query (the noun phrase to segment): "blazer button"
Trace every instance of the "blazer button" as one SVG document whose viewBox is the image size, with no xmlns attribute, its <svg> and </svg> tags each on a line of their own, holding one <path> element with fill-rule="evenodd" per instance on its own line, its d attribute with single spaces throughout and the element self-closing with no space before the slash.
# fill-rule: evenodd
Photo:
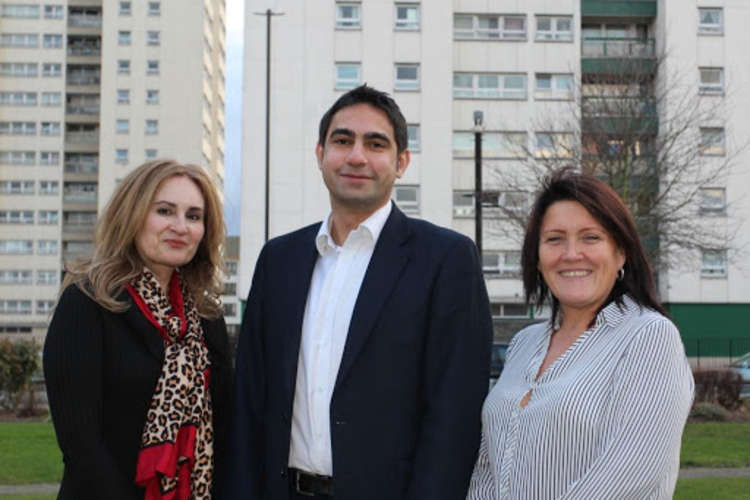
<svg viewBox="0 0 750 500">
<path fill-rule="evenodd" d="M 280 472 L 280 476 L 282 477 L 286 476 L 286 469 L 282 468 Z"/>
</svg>

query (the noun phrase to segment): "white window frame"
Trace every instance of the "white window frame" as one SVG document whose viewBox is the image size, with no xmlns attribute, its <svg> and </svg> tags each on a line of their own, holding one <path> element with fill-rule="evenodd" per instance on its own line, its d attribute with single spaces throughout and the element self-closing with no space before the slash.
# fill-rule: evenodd
<svg viewBox="0 0 750 500">
<path fill-rule="evenodd" d="M 55 195 L 59 194 L 59 181 L 55 180 L 39 180 L 39 195 Z"/>
<path fill-rule="evenodd" d="M 39 19 L 40 15 L 39 5 L 25 4 L 0 4 L 0 17 L 14 19 Z"/>
<path fill-rule="evenodd" d="M 727 276 L 727 259 L 726 250 L 703 249 L 701 252 L 701 277 L 718 278 L 723 278 Z"/>
<path fill-rule="evenodd" d="M 0 151 L 0 165 L 36 165 L 36 152 L 34 151 L 4 150 L 6 151 Z"/>
<path fill-rule="evenodd" d="M 15 314 L 24 315 L 31 314 L 31 300 L 19 299 L 12 299 L 8 300 L 0 300 L 0 314 Z"/>
<path fill-rule="evenodd" d="M 117 74 L 124 75 L 129 75 L 130 73 L 131 67 L 130 60 L 128 59 L 121 59 L 117 61 Z"/>
<path fill-rule="evenodd" d="M 573 42 L 573 16 L 536 15 L 535 18 L 535 40 L 543 42 Z M 550 24 L 550 30 L 543 30 L 539 28 L 539 20 L 549 20 Z M 567 22 L 569 26 L 569 30 L 560 29 L 559 25 L 561 21 Z"/>
<path fill-rule="evenodd" d="M 724 23 L 723 8 L 720 7 L 716 8 L 708 8 L 698 7 L 698 34 L 703 35 L 724 35 Z M 701 14 L 704 12 L 712 12 L 710 11 L 718 12 L 719 16 L 719 23 L 703 23 Z"/>
<path fill-rule="evenodd" d="M 61 126 L 60 122 L 40 122 L 40 136 L 60 136 L 61 132 Z"/>
<path fill-rule="evenodd" d="M 48 166 L 59 165 L 60 161 L 60 155 L 59 151 L 39 151 L 39 165 L 44 165 Z"/>
<path fill-rule="evenodd" d="M 0 105 L 11 106 L 37 106 L 37 93 L 35 92 L 4 91 L 0 93 Z"/>
<path fill-rule="evenodd" d="M 19 48 L 38 48 L 39 44 L 39 35 L 35 33 L 0 33 L 0 47 Z"/>
<path fill-rule="evenodd" d="M 57 240 L 37 240 L 37 255 L 57 255 L 59 247 Z"/>
<path fill-rule="evenodd" d="M 0 124 L 0 135 L 19 136 L 35 136 L 37 133 L 36 122 L 32 121 L 2 121 Z"/>
<path fill-rule="evenodd" d="M 700 77 L 699 92 L 702 94 L 716 94 L 720 95 L 724 93 L 724 67 L 699 67 L 699 79 Z M 718 83 L 713 81 L 705 82 L 703 78 L 710 75 L 718 76 Z"/>
<path fill-rule="evenodd" d="M 145 124 L 144 131 L 145 135 L 159 135 L 159 121 L 155 119 L 146 119 Z"/>
<path fill-rule="evenodd" d="M 394 29 L 396 30 L 415 31 L 420 29 L 421 17 L 420 5 L 417 3 L 396 2 L 394 6 Z M 409 9 L 405 12 L 413 11 L 416 12 L 416 19 L 410 19 L 408 15 L 404 18 L 399 18 L 399 10 L 403 9 Z"/>
<path fill-rule="evenodd" d="M 151 105 L 156 105 L 160 103 L 160 91 L 157 89 L 146 89 L 146 96 L 145 103 Z"/>
<path fill-rule="evenodd" d="M 33 240 L 0 240 L 0 255 L 28 255 L 33 254 Z"/>
<path fill-rule="evenodd" d="M 486 131 L 482 133 L 482 158 L 523 158 L 526 154 L 528 137 L 526 131 Z M 454 131 L 452 143 L 452 156 L 455 158 L 474 158 L 475 131 Z M 466 147 L 456 147 L 459 146 L 466 145 Z"/>
<path fill-rule="evenodd" d="M 55 302 L 54 300 L 38 299 L 36 302 L 36 306 L 35 310 L 36 314 L 49 314 L 53 310 Z"/>
<path fill-rule="evenodd" d="M 55 4 L 49 4 L 44 6 L 44 17 L 47 19 L 64 19 L 64 12 L 63 5 Z"/>
<path fill-rule="evenodd" d="M 420 187 L 417 185 L 412 185 L 398 184 L 393 186 L 392 198 L 399 208 L 406 214 L 418 215 L 420 211 Z"/>
<path fill-rule="evenodd" d="M 573 156 L 573 146 L 574 134 L 567 132 L 535 132 L 534 156 L 538 158 L 569 158 Z M 552 145 L 548 147 L 542 145 L 540 139 L 548 137 L 552 139 Z"/>
<path fill-rule="evenodd" d="M 120 164 L 128 164 L 129 160 L 129 156 L 128 149 L 124 148 L 119 148 L 115 150 L 115 163 Z"/>
<path fill-rule="evenodd" d="M 58 272 L 54 270 L 37 270 L 36 275 L 36 285 L 58 285 Z"/>
<path fill-rule="evenodd" d="M 0 182 L 0 194 L 5 195 L 35 195 L 35 181 L 31 180 L 4 180 Z"/>
<path fill-rule="evenodd" d="M 63 44 L 63 34 L 43 34 L 43 48 L 55 49 L 62 48 Z"/>
<path fill-rule="evenodd" d="M 121 16 L 131 16 L 132 14 L 132 2 L 130 1 L 119 1 L 118 4 L 118 15 Z"/>
<path fill-rule="evenodd" d="M 146 75 L 159 75 L 160 73 L 160 61 L 158 60 L 147 60 Z"/>
<path fill-rule="evenodd" d="M 361 83 L 361 63 L 335 63 L 335 89 L 340 90 L 349 90 L 358 87 Z M 348 68 L 356 70 L 356 78 L 340 78 L 340 70 Z"/>
<path fill-rule="evenodd" d="M 34 223 L 34 214 L 33 210 L 0 210 L 0 224 L 29 225 Z"/>
<path fill-rule="evenodd" d="M 453 28 L 454 38 L 460 40 L 469 40 L 473 39 L 486 40 L 508 40 L 513 41 L 526 40 L 528 31 L 527 18 L 526 14 L 506 14 L 502 15 L 478 14 L 454 14 Z M 511 29 L 505 29 L 505 23 L 506 19 L 521 19 L 523 23 L 523 30 Z M 498 27 L 496 28 L 480 28 L 480 21 L 483 19 L 495 19 Z M 459 19 L 468 19 L 470 17 L 472 21 L 472 28 L 456 28 L 456 22 Z"/>
<path fill-rule="evenodd" d="M 156 30 L 151 30 L 147 31 L 147 42 L 146 42 L 148 46 L 159 46 L 161 42 L 161 40 L 160 31 Z"/>
<path fill-rule="evenodd" d="M 573 74 L 544 73 L 535 73 L 535 86 L 534 95 L 535 99 L 544 100 L 572 100 L 574 96 L 573 91 L 574 87 Z M 540 87 L 540 81 L 548 78 L 550 83 L 549 87 Z"/>
<path fill-rule="evenodd" d="M 30 78 L 38 76 L 38 64 L 34 62 L 2 62 L 0 65 L 0 76 L 4 77 L 21 78 Z"/>
<path fill-rule="evenodd" d="M 130 104 L 130 90 L 128 89 L 117 89 L 117 104 Z"/>
<path fill-rule="evenodd" d="M 416 153 L 420 152 L 421 148 L 421 139 L 420 132 L 421 132 L 419 124 L 407 124 L 407 128 L 408 148 L 412 153 Z"/>
<path fill-rule="evenodd" d="M 117 134 L 129 134 L 130 130 L 129 123 L 129 119 L 116 119 L 116 123 L 115 132 Z"/>
<path fill-rule="evenodd" d="M 57 106 L 62 106 L 62 92 L 41 92 L 41 105 L 50 107 Z"/>
<path fill-rule="evenodd" d="M 726 189 L 723 187 L 704 187 L 699 189 L 700 214 L 726 214 Z"/>
<path fill-rule="evenodd" d="M 157 1 L 150 1 L 148 2 L 147 11 L 147 15 L 151 17 L 157 17 L 161 16 L 161 2 Z"/>
<path fill-rule="evenodd" d="M 152 160 L 157 158 L 158 156 L 158 149 L 149 148 L 144 150 L 144 156 L 147 161 L 148 160 Z"/>
<path fill-rule="evenodd" d="M 416 91 L 420 90 L 420 65 L 417 63 L 396 63 L 394 70 L 394 89 L 400 91 Z M 416 73 L 416 79 L 400 79 L 399 76 L 400 71 L 405 69 L 411 70 L 414 69 Z"/>
<path fill-rule="evenodd" d="M 492 99 L 527 100 L 527 75 L 523 73 L 476 73 L 454 72 L 453 77 L 453 97 L 456 99 Z M 519 77 L 522 77 L 523 88 L 514 87 L 506 88 L 507 82 L 514 80 Z M 461 86 L 456 85 L 456 78 L 465 78 L 471 76 L 471 87 Z M 486 84 L 496 77 L 498 86 L 490 86 Z"/>
<path fill-rule="evenodd" d="M 119 30 L 118 33 L 118 46 L 130 46 L 132 43 L 132 34 L 130 30 Z"/>
<path fill-rule="evenodd" d="M 42 77 L 62 77 L 62 63 L 42 63 Z"/>
<path fill-rule="evenodd" d="M 722 127 L 700 127 L 700 133 L 699 154 L 706 156 L 723 156 L 726 152 L 726 144 L 725 129 Z"/>
<path fill-rule="evenodd" d="M 490 308 L 493 319 L 497 319 L 504 318 L 508 319 L 513 318 L 530 318 L 529 307 L 522 303 L 502 302 L 492 302 Z M 510 314 L 506 313 L 506 309 L 509 305 L 517 308 L 521 308 L 525 309 L 524 314 Z M 495 310 L 499 312 L 499 314 L 495 314 Z"/>
<path fill-rule="evenodd" d="M 31 270 L 23 270 L 9 269 L 7 270 L 0 270 L 0 285 L 17 284 L 33 284 L 33 274 Z"/>
<path fill-rule="evenodd" d="M 361 28 L 361 4 L 358 2 L 336 2 L 335 9 L 336 7 L 336 29 L 348 30 L 359 29 Z M 342 8 L 351 8 L 353 16 L 347 17 L 342 16 Z"/>
<path fill-rule="evenodd" d="M 41 225 L 57 225 L 59 222 L 59 212 L 56 210 L 38 210 L 37 215 L 37 223 Z"/>
<path fill-rule="evenodd" d="M 489 278 L 503 278 L 516 279 L 520 277 L 521 273 L 521 250 L 488 250 L 482 252 L 482 272 Z"/>
</svg>

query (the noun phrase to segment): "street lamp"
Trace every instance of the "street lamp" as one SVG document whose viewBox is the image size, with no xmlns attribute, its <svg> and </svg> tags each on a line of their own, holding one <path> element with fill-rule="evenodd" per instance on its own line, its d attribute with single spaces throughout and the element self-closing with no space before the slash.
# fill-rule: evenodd
<svg viewBox="0 0 750 500">
<path fill-rule="evenodd" d="M 474 148 L 475 170 L 475 188 L 474 192 L 475 204 L 475 241 L 480 257 L 483 262 L 482 247 L 482 162 L 481 164 L 482 153 L 483 111 L 477 110 L 473 112 L 474 128 Z"/>
</svg>

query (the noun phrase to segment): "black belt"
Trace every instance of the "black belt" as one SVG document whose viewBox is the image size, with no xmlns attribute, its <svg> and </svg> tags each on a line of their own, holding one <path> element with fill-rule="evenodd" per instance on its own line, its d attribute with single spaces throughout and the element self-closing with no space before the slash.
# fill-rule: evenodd
<svg viewBox="0 0 750 500">
<path fill-rule="evenodd" d="M 333 478 L 330 476 L 326 476 L 310 473 L 289 467 L 289 476 L 292 489 L 299 494 L 307 496 L 324 495 L 333 497 L 334 488 L 333 485 Z"/>
</svg>

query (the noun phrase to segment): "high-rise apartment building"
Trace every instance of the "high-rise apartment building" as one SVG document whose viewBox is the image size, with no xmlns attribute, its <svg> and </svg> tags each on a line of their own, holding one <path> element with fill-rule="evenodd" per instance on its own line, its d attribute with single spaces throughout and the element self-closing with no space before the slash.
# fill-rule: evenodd
<svg viewBox="0 0 750 500">
<path fill-rule="evenodd" d="M 201 165 L 212 173 L 219 186 L 223 186 L 224 158 L 225 0 L 178 1 L 68 0 L 1 0 L 0 5 L 0 334 L 30 334 L 42 338 L 58 293 L 64 262 L 91 251 L 95 220 L 119 180 L 136 166 L 150 159 L 171 158 Z"/>
<path fill-rule="evenodd" d="M 494 0 L 360 0 L 313 2 L 246 0 L 243 184 L 240 274 L 240 295 L 248 293 L 255 260 L 264 241 L 264 195 L 266 29 L 264 17 L 253 14 L 271 8 L 284 15 L 272 17 L 269 216 L 271 237 L 323 218 L 330 208 L 314 157 L 318 121 L 329 105 L 345 91 L 363 82 L 394 95 L 408 121 L 412 163 L 394 191 L 394 200 L 405 212 L 474 236 L 474 111 L 482 111 L 484 217 L 483 262 L 498 338 L 504 338 L 534 316 L 524 305 L 520 272 L 520 245 L 503 213 L 527 211 L 533 185 L 511 189 L 505 181 L 507 172 L 525 175 L 530 159 L 562 158 L 580 162 L 603 149 L 617 154 L 624 146 L 641 165 L 648 165 L 678 95 L 701 106 L 721 109 L 710 122 L 689 124 L 698 163 L 708 165 L 734 155 L 727 175 L 702 187 L 690 216 L 699 224 L 730 228 L 729 218 L 738 221 L 736 247 L 746 246 L 750 237 L 750 204 L 740 196 L 748 184 L 748 151 L 741 148 L 750 127 L 750 69 L 740 63 L 747 33 L 743 26 L 750 18 L 750 4 L 728 0 Z M 678 269 L 660 273 L 660 291 L 684 334 L 689 353 L 694 354 L 694 339 L 748 338 L 739 319 L 750 312 L 750 269 L 746 261 L 732 259 L 730 250 L 693 248 Z M 666 85 L 681 91 L 657 101 Z M 649 177 L 658 195 L 664 179 Z M 631 140 L 635 126 L 639 139 Z"/>
</svg>

